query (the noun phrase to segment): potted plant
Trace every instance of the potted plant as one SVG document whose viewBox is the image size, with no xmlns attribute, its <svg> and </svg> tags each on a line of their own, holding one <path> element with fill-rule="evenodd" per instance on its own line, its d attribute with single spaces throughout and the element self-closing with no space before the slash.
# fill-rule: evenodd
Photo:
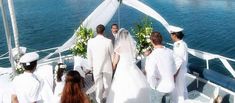
<svg viewBox="0 0 235 103">
<path fill-rule="evenodd" d="M 140 64 L 142 70 L 144 69 L 145 59 L 145 55 L 146 51 L 150 50 L 152 47 L 150 41 L 150 37 L 151 33 L 153 30 L 152 24 L 148 18 L 146 16 L 141 22 L 136 24 L 134 28 L 133 27 L 132 32 L 135 36 L 137 43 L 137 54 L 138 52 L 137 61 L 138 59 L 137 66 L 140 62 Z"/>
<path fill-rule="evenodd" d="M 83 66 L 87 64 L 86 61 L 87 63 L 86 57 L 87 59 L 87 44 L 88 40 L 94 37 L 94 31 L 93 33 L 92 29 L 89 29 L 85 27 L 81 26 L 79 29 L 79 31 L 76 31 L 76 37 L 77 37 L 75 45 L 71 50 L 73 55 L 74 55 L 74 69 L 79 71 L 79 73 L 83 76 L 85 75 L 84 72 L 81 72 L 81 67 L 85 67 Z M 90 68 L 85 68 L 88 69 Z"/>
<path fill-rule="evenodd" d="M 136 24 L 134 28 L 132 30 L 133 34 L 135 34 L 135 36 L 137 43 L 137 51 L 139 56 L 143 57 L 144 52 L 147 50 L 151 49 L 150 38 L 151 33 L 153 30 L 152 24 L 148 18 L 146 16 L 141 22 Z"/>
<path fill-rule="evenodd" d="M 87 47 L 87 43 L 89 39 L 94 37 L 94 31 L 93 33 L 92 29 L 88 29 L 84 27 L 81 26 L 79 30 L 80 31 L 76 31 L 76 36 L 77 38 L 75 46 L 71 49 L 73 55 L 76 56 L 80 56 L 84 58 L 86 58 Z"/>
</svg>

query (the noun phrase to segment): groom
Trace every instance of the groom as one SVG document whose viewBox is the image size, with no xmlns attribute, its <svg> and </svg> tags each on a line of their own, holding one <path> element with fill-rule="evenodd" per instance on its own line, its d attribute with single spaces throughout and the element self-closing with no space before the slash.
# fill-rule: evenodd
<svg viewBox="0 0 235 103">
<path fill-rule="evenodd" d="M 111 40 L 104 37 L 104 32 L 105 28 L 103 24 L 102 26 L 101 24 L 96 27 L 97 36 L 96 37 L 91 39 L 88 41 L 87 52 L 88 61 L 89 65 L 93 71 L 93 73 L 96 89 L 96 100 L 98 103 L 102 103 L 104 97 L 105 98 L 106 98 L 108 94 L 110 86 L 111 86 L 112 72 L 112 63 L 111 58 L 113 51 L 113 47 L 112 42 Z"/>
</svg>

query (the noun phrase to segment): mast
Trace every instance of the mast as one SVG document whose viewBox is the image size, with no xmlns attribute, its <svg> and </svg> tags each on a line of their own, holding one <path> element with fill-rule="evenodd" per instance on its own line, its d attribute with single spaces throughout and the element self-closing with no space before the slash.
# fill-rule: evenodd
<svg viewBox="0 0 235 103">
<path fill-rule="evenodd" d="M 14 61 L 12 54 L 12 49 L 11 40 L 11 36 L 8 23 L 7 21 L 5 9 L 3 5 L 3 1 L 1 0 L 0 1 L 0 7 L 1 9 L 3 22 L 5 31 L 6 39 L 8 48 L 9 56 L 9 61 L 10 61 L 13 72 L 15 72 L 15 68 Z"/>
<path fill-rule="evenodd" d="M 15 58 L 17 61 L 18 63 L 18 60 L 20 57 L 22 53 L 20 50 L 19 45 L 19 43 L 18 34 L 19 36 L 18 31 L 17 24 L 15 15 L 14 6 L 13 0 L 8 0 L 8 6 L 10 14 L 11 21 L 13 30 L 14 38 L 15 47 L 18 54 L 16 58 Z"/>
</svg>

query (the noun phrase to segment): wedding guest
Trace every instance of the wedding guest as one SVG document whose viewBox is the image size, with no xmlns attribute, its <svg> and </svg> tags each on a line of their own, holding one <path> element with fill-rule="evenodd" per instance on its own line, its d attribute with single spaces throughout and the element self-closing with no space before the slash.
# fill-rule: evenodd
<svg viewBox="0 0 235 103">
<path fill-rule="evenodd" d="M 65 84 L 62 94 L 61 98 L 61 102 L 59 103 L 90 103 L 88 96 L 84 93 L 81 87 L 81 78 L 82 78 L 78 72 L 73 70 L 72 70 L 68 72 L 65 78 Z"/>
<path fill-rule="evenodd" d="M 168 103 L 171 101 L 170 98 L 170 93 L 174 90 L 175 86 L 174 81 L 174 74 L 176 70 L 175 65 L 174 59 L 172 50 L 169 49 L 163 46 L 162 43 L 163 38 L 159 32 L 152 32 L 151 37 L 150 35 L 151 44 L 153 45 L 154 49 L 148 57 L 147 56 L 145 68 L 147 77 L 147 81 L 149 82 L 150 86 L 153 90 L 152 89 L 152 94 L 151 99 L 152 103 Z"/>
<path fill-rule="evenodd" d="M 40 82 L 33 73 L 35 71 L 37 64 L 37 60 L 39 59 L 39 55 L 35 52 L 31 52 L 33 53 L 27 53 L 22 56 L 19 61 L 25 70 L 23 74 L 19 74 L 21 75 L 15 77 L 13 81 L 13 90 L 12 99 L 12 103 L 35 103 L 41 100 L 40 95 Z"/>
<path fill-rule="evenodd" d="M 65 70 L 67 66 L 65 64 L 61 63 L 60 63 L 55 67 L 56 71 L 55 69 L 56 73 L 55 80 L 55 84 L 54 97 L 55 103 L 59 103 L 61 96 L 65 83 Z"/>
<path fill-rule="evenodd" d="M 112 43 L 114 47 L 117 40 L 119 28 L 118 24 L 115 24 L 115 23 L 111 25 L 111 30 L 112 34 L 110 40 L 111 38 L 112 42 Z M 115 73 L 115 70 L 113 70 L 113 72 L 112 79 Z"/>
<path fill-rule="evenodd" d="M 63 63 L 59 63 L 56 68 L 56 82 L 59 82 L 57 83 L 62 82 L 64 81 L 63 78 L 64 80 L 65 70 L 67 66 Z"/>
<path fill-rule="evenodd" d="M 117 24 L 112 24 L 111 27 L 111 31 L 115 39 L 117 38 L 117 36 L 119 28 Z"/>
<path fill-rule="evenodd" d="M 179 103 L 184 102 L 181 100 L 184 100 L 188 98 L 188 94 L 186 84 L 185 82 L 187 70 L 188 58 L 188 51 L 187 53 L 188 48 L 186 43 L 185 43 L 183 39 L 184 35 L 182 31 L 183 31 L 183 29 L 178 27 L 172 26 L 170 26 L 170 30 L 171 36 L 172 41 L 174 41 L 174 45 L 173 48 L 175 60 L 177 72 L 176 71 L 175 77 L 176 87 L 173 93 L 174 99 L 174 103 Z"/>
</svg>

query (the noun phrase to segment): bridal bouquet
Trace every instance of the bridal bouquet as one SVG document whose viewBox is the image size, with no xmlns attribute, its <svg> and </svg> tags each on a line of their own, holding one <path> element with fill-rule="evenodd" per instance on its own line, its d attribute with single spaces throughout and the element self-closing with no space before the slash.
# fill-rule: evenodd
<svg viewBox="0 0 235 103">
<path fill-rule="evenodd" d="M 72 53 L 76 56 L 80 56 L 84 58 L 86 58 L 87 47 L 87 43 L 89 39 L 94 37 L 94 31 L 93 33 L 92 29 L 88 29 L 84 27 L 81 26 L 79 30 L 80 31 L 76 31 L 77 40 L 75 46 L 71 49 Z"/>
<path fill-rule="evenodd" d="M 134 33 L 137 41 L 137 47 L 138 55 L 140 55 L 144 53 L 145 51 L 150 49 L 151 48 L 150 37 L 151 33 L 153 30 L 152 24 L 149 20 L 148 18 L 144 18 L 140 23 L 136 24 L 137 25 L 133 28 L 135 29 L 132 29 L 133 35 Z"/>
</svg>

